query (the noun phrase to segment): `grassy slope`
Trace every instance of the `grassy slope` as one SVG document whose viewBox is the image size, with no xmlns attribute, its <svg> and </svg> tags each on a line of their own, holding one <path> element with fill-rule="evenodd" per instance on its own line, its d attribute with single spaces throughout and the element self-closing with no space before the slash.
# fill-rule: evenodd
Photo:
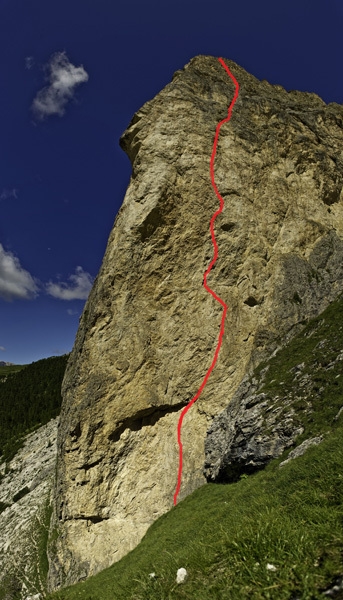
<svg viewBox="0 0 343 600">
<path fill-rule="evenodd" d="M 274 398 L 273 407 L 275 409 L 282 405 L 282 399 L 286 396 L 292 400 L 292 406 L 296 411 L 298 423 L 304 425 L 304 432 L 296 441 L 296 445 L 311 437 L 330 431 L 331 421 L 343 405 L 343 296 L 334 302 L 320 315 L 309 323 L 300 334 L 293 339 L 290 344 L 269 361 L 269 369 L 266 374 L 264 384 L 259 390 Z M 259 380 L 259 374 L 267 364 L 260 365 L 256 370 L 255 375 Z M 297 365 L 301 366 L 301 370 L 293 369 Z M 278 419 L 283 419 L 281 413 Z M 284 412 L 288 410 L 286 405 Z"/>
<path fill-rule="evenodd" d="M 170 598 L 206 600 L 215 599 L 290 599 L 292 592 L 297 592 L 299 598 L 306 600 L 323 597 L 317 591 L 329 584 L 333 578 L 343 572 L 343 454 L 342 441 L 342 424 L 322 445 L 309 449 L 306 454 L 278 470 L 277 460 L 264 471 L 230 485 L 209 484 L 199 489 L 152 525 L 140 545 L 120 561 L 96 576 L 52 596 L 63 600 L 90 599 L 112 600 L 116 599 L 163 600 Z M 176 570 L 184 566 L 189 573 L 189 579 L 182 587 L 175 584 Z M 267 570 L 267 563 L 273 564 L 278 570 Z M 154 571 L 157 576 L 155 582 L 148 577 Z"/>
<path fill-rule="evenodd" d="M 312 447 L 302 456 L 279 468 L 279 463 L 287 457 L 289 449 L 263 471 L 229 485 L 208 484 L 200 488 L 152 525 L 138 547 L 117 563 L 86 581 L 49 596 L 53 599 L 68 600 L 165 600 L 169 599 L 224 600 L 296 599 L 313 600 L 326 597 L 320 591 L 329 586 L 337 575 L 343 575 L 343 411 L 338 420 L 333 419 L 343 405 L 343 390 L 341 380 L 343 362 L 331 363 L 343 348 L 343 299 L 339 299 L 271 360 L 263 391 L 280 396 L 298 392 L 298 385 L 291 368 L 305 361 L 304 375 L 308 371 L 313 374 L 310 391 L 312 411 L 302 419 L 305 429 L 296 444 L 319 433 L 325 433 L 325 440 L 318 446 Z M 175 584 L 176 570 L 184 566 L 189 574 L 188 581 L 182 585 Z M 298 407 L 301 412 L 307 390 L 302 389 Z M 276 570 L 266 569 L 269 562 Z M 153 572 L 157 575 L 153 580 L 148 575 Z"/>
</svg>

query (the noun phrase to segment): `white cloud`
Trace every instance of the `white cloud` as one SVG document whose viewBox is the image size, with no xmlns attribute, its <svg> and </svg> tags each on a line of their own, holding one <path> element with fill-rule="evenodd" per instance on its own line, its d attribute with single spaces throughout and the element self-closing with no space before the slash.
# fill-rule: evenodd
<svg viewBox="0 0 343 600">
<path fill-rule="evenodd" d="M 25 59 L 25 63 L 26 69 L 30 70 L 33 67 L 34 63 L 34 57 L 32 56 L 27 56 Z"/>
<path fill-rule="evenodd" d="M 0 346 L 0 351 L 6 351 L 5 347 L 4 346 Z"/>
<path fill-rule="evenodd" d="M 67 309 L 67 311 L 68 315 L 73 316 L 78 315 L 79 313 L 79 311 L 75 309 Z"/>
<path fill-rule="evenodd" d="M 10 301 L 14 299 L 30 299 L 35 298 L 38 294 L 38 287 L 34 279 L 29 272 L 24 269 L 20 264 L 19 259 L 11 252 L 6 252 L 0 243 L 0 297 L 6 300 Z"/>
<path fill-rule="evenodd" d="M 6 200 L 12 198 L 18 199 L 16 198 L 18 198 L 17 194 L 18 190 L 14 188 L 10 189 L 3 189 L 0 195 L 0 200 Z"/>
<path fill-rule="evenodd" d="M 68 284 L 64 282 L 56 283 L 49 282 L 47 285 L 47 293 L 55 298 L 66 300 L 86 300 L 93 285 L 93 280 L 90 274 L 84 271 L 80 265 L 75 270 L 75 274 L 69 276 L 68 280 L 70 283 Z"/>
<path fill-rule="evenodd" d="M 51 115 L 57 114 L 62 117 L 65 112 L 65 107 L 69 100 L 73 98 L 76 87 L 80 84 L 87 81 L 89 77 L 83 66 L 75 67 L 69 60 L 65 52 L 59 52 L 52 55 L 47 67 L 50 72 L 48 77 L 49 85 L 40 90 L 33 101 L 32 108 L 36 116 L 41 119 Z"/>
</svg>

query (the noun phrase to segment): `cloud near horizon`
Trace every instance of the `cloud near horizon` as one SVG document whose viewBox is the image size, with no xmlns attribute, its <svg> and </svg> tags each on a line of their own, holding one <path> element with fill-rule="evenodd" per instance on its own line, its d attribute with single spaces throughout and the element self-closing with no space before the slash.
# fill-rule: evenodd
<svg viewBox="0 0 343 600">
<path fill-rule="evenodd" d="M 93 279 L 90 274 L 84 271 L 80 265 L 75 270 L 75 274 L 68 277 L 69 284 L 64 282 L 58 283 L 49 282 L 46 287 L 48 294 L 55 298 L 68 301 L 73 300 L 86 300 L 93 285 Z"/>
<path fill-rule="evenodd" d="M 11 301 L 14 299 L 34 299 L 38 294 L 38 287 L 36 282 L 29 272 L 22 267 L 18 258 L 10 251 L 6 252 L 0 243 L 0 297 L 7 301 Z"/>
<path fill-rule="evenodd" d="M 16 199 L 18 198 L 17 194 L 18 190 L 14 188 L 10 189 L 3 189 L 0 195 L 0 200 L 6 200 L 10 198 L 14 198 Z"/>
<path fill-rule="evenodd" d="M 33 101 L 32 106 L 32 110 L 37 118 L 42 119 L 51 115 L 56 115 L 63 116 L 65 112 L 65 106 L 74 96 L 76 87 L 82 83 L 88 81 L 89 77 L 83 66 L 75 67 L 69 60 L 65 52 L 57 52 L 51 56 L 50 60 L 46 67 L 50 72 L 48 77 L 49 85 L 39 91 Z"/>
</svg>

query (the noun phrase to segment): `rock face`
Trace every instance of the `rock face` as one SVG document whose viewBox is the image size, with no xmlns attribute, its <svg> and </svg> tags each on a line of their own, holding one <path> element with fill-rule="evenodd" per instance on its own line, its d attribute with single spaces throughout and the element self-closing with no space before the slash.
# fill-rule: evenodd
<svg viewBox="0 0 343 600">
<path fill-rule="evenodd" d="M 63 386 L 63 402 L 59 432 L 55 513 L 52 525 L 60 534 L 50 546 L 50 590 L 70 584 L 97 572 L 121 558 L 139 542 L 153 521 L 172 507 L 178 468 L 177 424 L 181 410 L 196 393 L 212 361 L 217 343 L 222 307 L 202 288 L 203 275 L 214 254 L 208 225 L 219 204 L 210 181 L 209 165 L 217 123 L 225 118 L 234 92 L 233 84 L 217 58 L 199 55 L 174 76 L 172 82 L 136 113 L 120 141 L 132 164 L 132 174 L 128 190 L 111 232 L 103 263 L 82 315 L 75 345 L 70 357 Z M 343 107 L 335 104 L 326 105 L 317 95 L 292 91 L 260 81 L 230 60 L 225 61 L 241 86 L 231 120 L 221 128 L 215 164 L 215 182 L 226 206 L 214 224 L 220 254 L 207 283 L 229 306 L 223 342 L 217 363 L 203 392 L 184 420 L 182 433 L 184 464 L 180 500 L 207 481 L 203 473 L 205 436 L 213 419 L 228 405 L 245 375 L 304 326 L 306 320 L 320 313 L 343 289 Z"/>
<path fill-rule="evenodd" d="M 307 440 L 306 440 L 296 448 L 289 453 L 288 458 L 280 463 L 279 468 L 280 468 L 292 460 L 301 456 L 307 451 L 307 449 L 314 445 L 317 445 L 321 443 L 323 439 L 323 436 L 319 436 L 317 437 L 311 438 Z"/>
<path fill-rule="evenodd" d="M 288 410 L 280 420 L 281 409 L 274 411 L 275 402 L 273 397 L 269 397 L 264 393 L 258 393 L 258 388 L 262 383 L 255 380 L 251 383 L 247 376 L 238 389 L 229 405 L 213 422 L 208 431 L 205 443 L 205 465 L 204 472 L 208 482 L 236 482 L 242 474 L 250 474 L 265 467 L 271 459 L 279 457 L 285 449 L 293 445 L 294 441 L 304 430 L 302 426 L 295 422 L 293 418 L 295 412 L 288 402 Z"/>
<path fill-rule="evenodd" d="M 50 498 L 55 472 L 57 427 L 58 419 L 54 419 L 26 437 L 23 447 L 8 464 L 3 463 L 0 468 L 1 475 L 0 492 L 0 586 L 11 581 L 17 583 L 17 593 L 20 593 L 20 598 L 26 598 L 28 593 L 44 591 L 46 583 L 44 576 L 40 571 L 40 561 L 42 528 L 48 527 L 48 521 L 44 523 L 46 516 L 46 504 L 50 504 Z"/>
<path fill-rule="evenodd" d="M 287 449 L 296 445 L 289 453 L 287 459 L 280 462 L 280 467 L 300 456 L 310 447 L 321 442 L 341 416 L 343 411 L 341 381 L 343 354 L 343 328 L 342 321 L 343 297 L 341 296 L 307 326 L 284 347 L 273 353 L 266 365 L 262 364 L 251 376 L 246 375 L 227 407 L 213 420 L 206 437 L 204 474 L 208 482 L 230 483 L 263 468 L 273 459 L 280 457 Z M 314 424 L 319 421 L 321 425 L 318 430 Z"/>
</svg>

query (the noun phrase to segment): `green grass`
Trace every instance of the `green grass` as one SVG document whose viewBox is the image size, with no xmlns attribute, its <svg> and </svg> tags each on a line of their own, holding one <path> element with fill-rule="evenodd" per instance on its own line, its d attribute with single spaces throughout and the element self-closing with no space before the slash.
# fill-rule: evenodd
<svg viewBox="0 0 343 600">
<path fill-rule="evenodd" d="M 325 367 L 332 361 L 343 348 L 343 296 L 341 296 L 330 304 L 325 311 L 307 324 L 300 334 L 299 334 L 272 358 L 268 362 L 262 363 L 258 366 L 255 372 L 258 378 L 258 376 L 268 363 L 269 369 L 265 380 L 264 391 L 275 392 L 279 392 L 281 382 L 285 390 L 293 385 L 294 375 L 290 369 L 296 365 L 305 361 L 307 368 L 304 372 L 309 372 L 309 365 L 313 365 Z M 332 374 L 329 373 L 325 380 L 332 380 Z M 323 347 L 318 345 L 325 340 Z"/>
<path fill-rule="evenodd" d="M 296 445 L 307 439 L 329 431 L 333 424 L 333 419 L 343 405 L 343 361 L 334 361 L 343 349 L 343 295 L 335 301 L 329 305 L 327 309 L 316 318 L 308 323 L 304 330 L 299 334 L 266 363 L 259 365 L 254 374 L 258 380 L 262 370 L 269 365 L 263 384 L 258 391 L 273 399 L 273 409 L 283 406 L 283 412 L 288 412 L 290 406 L 286 406 L 283 399 L 287 396 L 296 412 L 294 421 L 303 426 L 304 430 L 303 434 L 297 438 Z M 300 374 L 296 375 L 295 365 L 304 364 Z M 307 378 L 305 385 L 301 385 L 302 378 Z M 282 411 L 277 419 L 282 420 Z"/>
<path fill-rule="evenodd" d="M 39 513 L 35 517 L 33 524 L 33 529 L 32 536 L 35 540 L 35 549 L 36 555 L 32 563 L 32 573 L 31 577 L 32 587 L 31 594 L 33 595 L 39 592 L 43 593 L 46 588 L 49 565 L 47 554 L 47 545 L 48 541 L 50 518 L 51 520 L 52 507 L 50 501 L 50 494 L 48 494 L 46 500 Z"/>
<path fill-rule="evenodd" d="M 197 490 L 152 525 L 138 547 L 117 563 L 86 581 L 49 596 L 56 600 L 113 600 L 118 599 L 141 600 L 193 599 L 200 600 L 262 600 L 266 599 L 289 600 L 293 594 L 304 600 L 324 598 L 319 591 L 330 584 L 343 570 L 343 427 L 341 423 L 320 446 L 310 448 L 306 454 L 279 469 L 280 459 L 273 462 L 263 471 L 230 485 L 208 484 Z M 190 575 L 188 581 L 180 586 L 175 583 L 176 570 L 184 566 Z M 267 570 L 267 563 L 274 565 L 277 571 Z M 150 580 L 150 572 L 156 572 L 156 580 Z"/>
</svg>

